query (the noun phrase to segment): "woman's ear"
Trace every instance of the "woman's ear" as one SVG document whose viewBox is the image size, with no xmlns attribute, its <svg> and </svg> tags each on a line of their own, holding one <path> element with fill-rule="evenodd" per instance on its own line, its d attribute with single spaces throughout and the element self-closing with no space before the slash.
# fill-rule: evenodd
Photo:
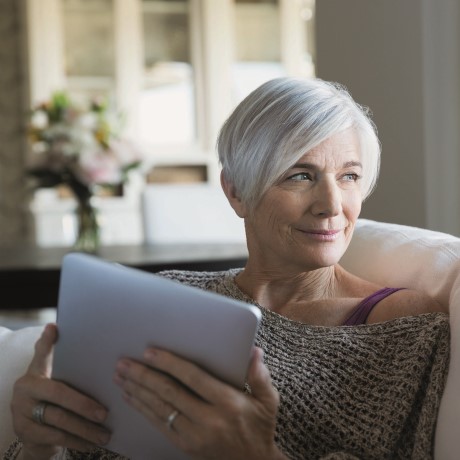
<svg viewBox="0 0 460 460">
<path fill-rule="evenodd" d="M 247 214 L 247 210 L 245 206 L 239 197 L 235 187 L 231 182 L 227 181 L 222 171 L 220 175 L 220 179 L 222 188 L 231 206 L 239 217 L 245 218 Z"/>
</svg>

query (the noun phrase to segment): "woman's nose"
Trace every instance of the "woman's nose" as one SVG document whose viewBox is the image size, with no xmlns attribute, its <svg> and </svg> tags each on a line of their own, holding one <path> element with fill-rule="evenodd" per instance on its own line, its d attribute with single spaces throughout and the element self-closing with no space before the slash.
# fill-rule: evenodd
<svg viewBox="0 0 460 460">
<path fill-rule="evenodd" d="M 340 189 L 335 181 L 327 180 L 318 183 L 315 192 L 315 198 L 312 207 L 312 211 L 315 215 L 329 217 L 339 215 L 342 211 L 342 195 Z"/>
</svg>

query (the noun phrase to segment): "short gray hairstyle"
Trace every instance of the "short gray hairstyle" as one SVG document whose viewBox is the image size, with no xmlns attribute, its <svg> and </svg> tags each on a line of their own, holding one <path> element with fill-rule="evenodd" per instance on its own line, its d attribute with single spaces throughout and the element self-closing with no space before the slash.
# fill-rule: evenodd
<svg viewBox="0 0 460 460">
<path fill-rule="evenodd" d="M 355 102 L 345 87 L 339 84 L 316 79 L 301 79 L 285 77 L 268 81 L 253 91 L 237 106 L 221 128 L 217 142 L 217 150 L 225 179 L 233 185 L 241 201 L 250 209 L 254 209 L 266 191 L 272 186 L 306 153 L 330 137 L 349 128 L 355 129 L 359 139 L 363 169 L 363 177 L 361 181 L 363 200 L 370 195 L 377 181 L 380 163 L 380 146 L 375 125 L 370 117 L 369 110 Z"/>
</svg>

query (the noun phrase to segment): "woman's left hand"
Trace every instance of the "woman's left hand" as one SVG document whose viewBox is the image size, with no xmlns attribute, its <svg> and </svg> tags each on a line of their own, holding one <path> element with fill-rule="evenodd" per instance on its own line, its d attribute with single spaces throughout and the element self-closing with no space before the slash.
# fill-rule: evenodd
<svg viewBox="0 0 460 460">
<path fill-rule="evenodd" d="M 145 351 L 144 358 L 154 369 L 131 359 L 123 359 L 118 363 L 115 381 L 123 388 L 125 400 L 145 416 L 158 429 L 162 432 L 183 451 L 195 458 L 210 459 L 278 459 L 285 458 L 274 444 L 274 436 L 279 398 L 278 394 L 272 385 L 269 372 L 262 360 L 262 350 L 255 347 L 248 374 L 248 383 L 251 389 L 251 394 L 246 394 L 215 378 L 192 363 L 166 351 L 150 348 Z"/>
</svg>

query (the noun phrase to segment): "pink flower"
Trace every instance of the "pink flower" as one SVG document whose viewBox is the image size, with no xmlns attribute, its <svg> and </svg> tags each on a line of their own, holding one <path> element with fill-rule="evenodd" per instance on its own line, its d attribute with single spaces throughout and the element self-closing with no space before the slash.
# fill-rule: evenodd
<svg viewBox="0 0 460 460">
<path fill-rule="evenodd" d="M 118 160 L 121 167 L 137 162 L 140 162 L 143 156 L 139 148 L 133 143 L 125 139 L 115 139 L 110 142 L 109 148 L 112 153 Z"/>
<path fill-rule="evenodd" d="M 103 99 L 96 99 L 86 108 L 75 105 L 64 92 L 55 93 L 51 100 L 35 108 L 31 113 L 30 126 L 30 138 L 32 149 L 31 174 L 45 179 L 41 182 L 46 186 L 50 184 L 65 183 L 72 184 L 79 183 L 88 189 L 89 193 L 94 185 L 111 184 L 121 184 L 127 180 L 127 171 L 139 166 L 144 155 L 134 143 L 118 137 L 121 126 L 122 117 L 117 113 L 109 109 Z"/>
<path fill-rule="evenodd" d="M 119 161 L 113 153 L 109 151 L 100 150 L 100 151 L 89 154 L 83 155 L 80 158 L 80 166 L 82 170 L 82 174 L 88 184 L 116 184 L 121 182 L 122 176 Z"/>
</svg>

